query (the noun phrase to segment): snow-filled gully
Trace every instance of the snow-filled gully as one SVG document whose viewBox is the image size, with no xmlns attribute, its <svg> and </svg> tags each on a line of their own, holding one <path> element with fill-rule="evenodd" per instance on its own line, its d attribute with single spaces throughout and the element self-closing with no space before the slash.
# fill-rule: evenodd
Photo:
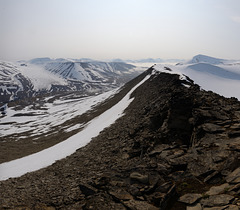
<svg viewBox="0 0 240 210">
<path fill-rule="evenodd" d="M 139 83 L 128 92 L 124 98 L 115 105 L 88 123 L 86 127 L 83 130 L 64 141 L 44 150 L 22 158 L 0 164 L 0 180 L 5 180 L 9 178 L 19 177 L 29 172 L 32 172 L 51 165 L 56 161 L 64 158 L 74 153 L 78 149 L 84 146 L 91 141 L 92 138 L 97 136 L 103 129 L 113 124 L 116 120 L 122 116 L 124 111 L 132 101 L 134 98 L 130 99 L 131 93 L 148 79 L 151 77 L 148 75 Z"/>
</svg>

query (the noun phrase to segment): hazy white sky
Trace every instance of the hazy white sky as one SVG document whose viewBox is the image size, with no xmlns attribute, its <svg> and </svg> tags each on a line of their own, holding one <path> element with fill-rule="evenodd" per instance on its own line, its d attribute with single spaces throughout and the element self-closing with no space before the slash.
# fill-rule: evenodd
<svg viewBox="0 0 240 210">
<path fill-rule="evenodd" d="M 131 59 L 146 58 L 150 57 L 157 58 L 190 58 L 197 54 L 205 54 L 211 56 L 223 58 L 240 59 L 240 0 L 120 0 L 0 0 L 0 60 L 11 60 L 30 59 L 35 57 L 68 58 L 79 58 L 86 57 L 96 59 L 110 59 L 114 58 Z"/>
</svg>

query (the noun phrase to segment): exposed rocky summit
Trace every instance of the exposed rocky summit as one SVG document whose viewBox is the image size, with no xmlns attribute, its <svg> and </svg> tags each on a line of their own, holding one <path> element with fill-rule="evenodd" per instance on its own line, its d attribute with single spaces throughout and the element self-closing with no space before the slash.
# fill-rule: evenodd
<svg viewBox="0 0 240 210">
<path fill-rule="evenodd" d="M 0 209 L 140 209 L 239 209 L 240 203 L 240 102 L 234 98 L 227 99 L 214 93 L 201 90 L 198 85 L 194 84 L 190 80 L 186 81 L 180 80 L 178 75 L 163 73 L 155 73 L 142 85 L 133 92 L 134 100 L 126 110 L 125 115 L 103 131 L 86 146 L 78 150 L 72 155 L 55 163 L 51 166 L 32 173 L 27 174 L 21 177 L 0 182 Z M 126 85 L 125 89 L 132 87 L 147 75 L 152 73 L 152 68 Z"/>
</svg>

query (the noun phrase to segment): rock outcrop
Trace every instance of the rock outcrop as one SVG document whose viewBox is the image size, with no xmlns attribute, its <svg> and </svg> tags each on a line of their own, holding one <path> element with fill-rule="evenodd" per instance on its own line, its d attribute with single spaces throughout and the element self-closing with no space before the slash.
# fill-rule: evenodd
<svg viewBox="0 0 240 210">
<path fill-rule="evenodd" d="M 85 147 L 78 150 L 72 155 L 55 163 L 51 166 L 15 179 L 0 182 L 0 209 L 133 209 L 231 209 L 239 209 L 240 203 L 240 108 L 240 102 L 234 98 L 227 99 L 212 92 L 203 91 L 189 80 L 187 86 L 182 84 L 187 82 L 180 80 L 178 75 L 164 73 L 155 74 L 132 93 L 134 100 L 127 109 L 125 115 L 103 131 Z M 147 74 L 151 73 L 153 69 L 149 70 L 126 85 L 127 88 L 140 80 Z"/>
</svg>

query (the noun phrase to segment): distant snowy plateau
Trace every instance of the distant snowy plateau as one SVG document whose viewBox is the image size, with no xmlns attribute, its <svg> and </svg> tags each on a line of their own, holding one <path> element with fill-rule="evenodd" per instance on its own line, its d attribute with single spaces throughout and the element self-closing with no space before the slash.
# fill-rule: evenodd
<svg viewBox="0 0 240 210">
<path fill-rule="evenodd" d="M 86 62 L 44 59 L 35 59 L 28 62 L 20 62 L 16 64 L 12 64 L 5 62 L 0 62 L 0 94 L 1 100 L 7 101 L 7 94 L 12 101 L 22 95 L 20 94 L 31 96 L 40 91 L 52 92 L 67 91 L 80 91 L 80 96 L 74 92 L 57 97 L 53 95 L 42 98 L 38 98 L 32 104 L 28 104 L 20 108 L 12 106 L 8 108 L 6 104 L 2 109 L 6 110 L 6 114 L 0 118 L 0 143 L 10 140 L 21 141 L 22 139 L 31 137 L 33 141 L 38 141 L 38 138 L 49 135 L 54 132 L 58 132 L 60 128 L 66 132 L 70 132 L 76 130 L 76 134 L 49 149 L 41 151 L 32 155 L 8 162 L 0 164 L 0 180 L 18 176 L 23 174 L 46 166 L 51 164 L 55 161 L 69 155 L 79 148 L 86 144 L 103 129 L 113 123 L 118 118 L 122 116 L 125 109 L 133 99 L 130 96 L 131 92 L 148 79 L 155 74 L 163 73 L 178 74 L 181 80 L 192 80 L 203 89 L 215 92 L 226 97 L 235 97 L 240 101 L 240 61 L 233 61 L 214 58 L 202 55 L 197 55 L 187 62 L 179 63 L 175 65 L 165 64 L 157 64 L 153 66 L 154 71 L 137 85 L 117 104 L 97 117 L 85 124 L 77 123 L 65 123 L 70 119 L 74 118 L 94 108 L 98 104 L 108 99 L 119 92 L 120 85 L 130 79 L 129 74 L 132 78 L 145 69 L 133 65 L 121 62 Z M 103 93 L 96 95 L 83 95 L 87 91 L 92 92 Z M 81 136 L 83 136 L 84 141 L 80 143 Z M 182 83 L 187 89 L 188 86 Z"/>
<path fill-rule="evenodd" d="M 171 68 L 174 73 L 179 74 L 186 75 L 203 89 L 208 91 L 212 91 L 221 95 L 229 98 L 234 97 L 240 100 L 240 61 L 220 59 L 207 56 L 203 55 L 198 55 L 194 57 L 189 61 L 184 63 L 179 63 L 174 66 L 167 65 L 167 67 Z M 166 66 L 158 65 L 154 67 L 159 70 Z"/>
</svg>

